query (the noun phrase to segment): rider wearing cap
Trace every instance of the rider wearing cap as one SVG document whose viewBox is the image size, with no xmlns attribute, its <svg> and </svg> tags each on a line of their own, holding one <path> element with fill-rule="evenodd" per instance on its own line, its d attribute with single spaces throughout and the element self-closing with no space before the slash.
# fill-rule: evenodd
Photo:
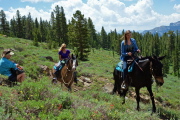
<svg viewBox="0 0 180 120">
<path fill-rule="evenodd" d="M 2 58 L 0 60 L 0 74 L 7 76 L 8 76 L 8 79 L 13 82 L 18 81 L 16 82 L 20 82 L 24 81 L 25 77 L 25 73 L 22 73 L 18 75 L 17 74 L 13 74 L 11 70 L 12 69 L 16 69 L 14 68 L 20 67 L 19 64 L 17 64 L 9 60 L 10 59 L 13 54 L 14 56 L 14 54 L 11 49 L 5 49 L 2 54 Z"/>
</svg>

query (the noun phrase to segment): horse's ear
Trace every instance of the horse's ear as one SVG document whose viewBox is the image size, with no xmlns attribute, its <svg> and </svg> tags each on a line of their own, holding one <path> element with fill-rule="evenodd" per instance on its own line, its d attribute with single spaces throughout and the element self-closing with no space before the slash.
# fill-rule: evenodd
<svg viewBox="0 0 180 120">
<path fill-rule="evenodd" d="M 159 60 L 161 60 L 165 58 L 167 56 L 165 56 L 158 57 Z"/>
</svg>

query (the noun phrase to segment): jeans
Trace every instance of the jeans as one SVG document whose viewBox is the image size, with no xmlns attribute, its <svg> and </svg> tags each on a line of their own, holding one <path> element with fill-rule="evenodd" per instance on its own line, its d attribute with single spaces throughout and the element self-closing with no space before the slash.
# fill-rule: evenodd
<svg viewBox="0 0 180 120">
<path fill-rule="evenodd" d="M 122 73 L 123 80 L 125 80 L 128 73 L 128 67 L 127 60 L 131 58 L 132 57 L 129 56 L 125 57 L 125 58 L 123 62 L 123 75 Z"/>
</svg>

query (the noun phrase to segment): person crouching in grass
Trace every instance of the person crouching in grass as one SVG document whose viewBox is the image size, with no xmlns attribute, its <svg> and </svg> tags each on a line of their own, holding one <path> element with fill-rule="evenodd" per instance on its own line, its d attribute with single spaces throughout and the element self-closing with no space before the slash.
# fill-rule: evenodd
<svg viewBox="0 0 180 120">
<path fill-rule="evenodd" d="M 19 74 L 17 74 L 13 72 L 12 73 L 12 69 L 20 68 L 20 65 L 11 61 L 10 60 L 10 59 L 14 54 L 11 49 L 5 49 L 2 54 L 2 58 L 0 60 L 0 74 L 7 76 L 8 76 L 8 80 L 12 82 L 17 82 L 15 81 L 22 83 L 24 81 L 25 77 L 25 73 L 23 72 Z"/>
</svg>

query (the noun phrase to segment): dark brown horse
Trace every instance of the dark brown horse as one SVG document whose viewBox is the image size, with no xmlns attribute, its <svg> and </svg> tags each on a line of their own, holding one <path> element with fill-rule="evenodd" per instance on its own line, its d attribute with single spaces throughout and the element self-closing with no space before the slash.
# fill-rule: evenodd
<svg viewBox="0 0 180 120">
<path fill-rule="evenodd" d="M 133 71 L 128 73 L 127 82 L 129 87 L 130 86 L 135 87 L 136 96 L 137 106 L 137 110 L 140 110 L 139 104 L 140 100 L 140 97 L 139 92 L 142 87 L 146 87 L 150 95 L 150 96 L 152 103 L 152 112 L 156 112 L 156 108 L 153 94 L 152 89 L 152 85 L 153 81 L 152 78 L 153 76 L 156 81 L 157 85 L 162 86 L 164 82 L 163 77 L 162 70 L 163 64 L 159 61 L 161 60 L 166 56 L 158 57 L 158 58 L 155 56 L 151 57 L 150 55 L 150 57 L 146 57 L 139 59 L 137 64 L 134 64 L 134 66 Z M 115 82 L 114 84 L 114 88 L 112 92 L 113 94 L 117 91 L 120 96 L 124 98 L 122 105 L 123 104 L 125 103 L 125 97 L 128 90 L 129 89 L 123 90 L 121 89 L 121 85 L 123 81 L 121 75 L 122 77 L 121 72 L 114 69 L 113 75 L 114 77 Z"/>
<path fill-rule="evenodd" d="M 70 59 L 64 60 L 66 61 L 65 64 L 62 69 L 58 71 L 58 75 L 57 79 L 60 83 L 61 81 L 61 85 L 63 84 L 67 87 L 70 92 L 71 90 L 71 86 L 74 81 L 77 82 L 75 71 L 77 66 L 78 66 L 77 56 L 76 56 L 72 54 Z M 53 74 L 55 70 L 54 69 L 53 67 Z M 51 82 L 55 82 L 54 80 Z M 55 75 L 54 73 L 53 76 Z"/>
</svg>

